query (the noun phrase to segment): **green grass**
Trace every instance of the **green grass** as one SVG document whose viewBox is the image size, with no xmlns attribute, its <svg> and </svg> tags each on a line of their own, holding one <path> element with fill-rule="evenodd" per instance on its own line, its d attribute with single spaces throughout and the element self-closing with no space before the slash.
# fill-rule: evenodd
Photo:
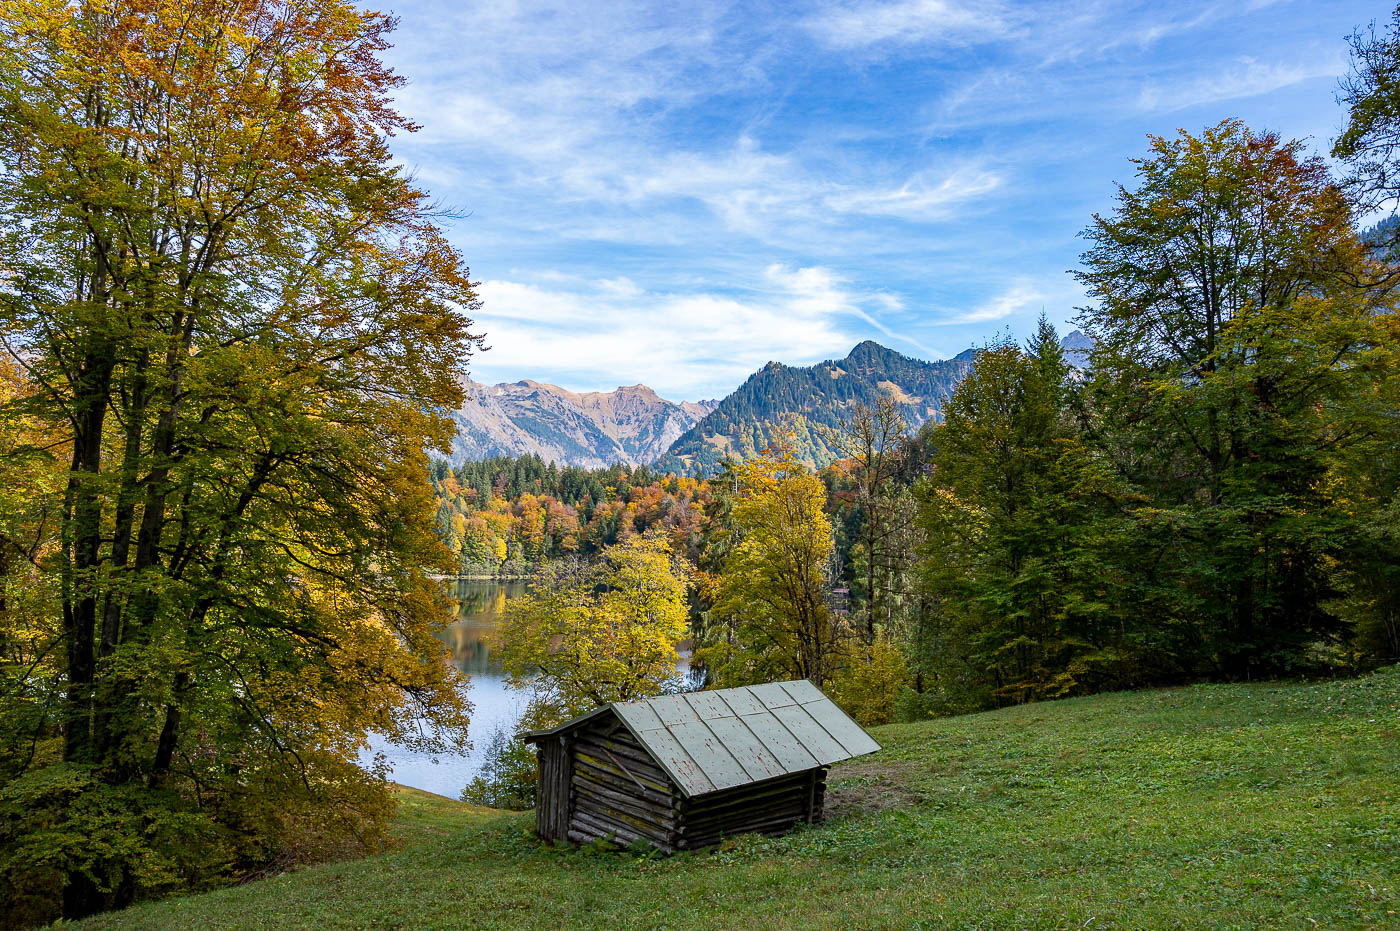
<svg viewBox="0 0 1400 931">
<path fill-rule="evenodd" d="M 401 852 L 315 868 L 209 894 L 142 906 L 84 924 L 90 929 L 301 928 L 469 929 L 794 928 L 1229 928 L 1400 927 L 1400 669 L 1360 679 L 1313 684 L 1208 685 L 1070 700 L 875 730 L 883 752 L 832 770 L 828 822 L 779 839 L 738 838 L 714 854 L 683 854 L 667 859 L 543 846 L 531 835 L 532 816 L 479 809 L 420 793 L 405 793 L 399 830 L 407 845 Z"/>
</svg>

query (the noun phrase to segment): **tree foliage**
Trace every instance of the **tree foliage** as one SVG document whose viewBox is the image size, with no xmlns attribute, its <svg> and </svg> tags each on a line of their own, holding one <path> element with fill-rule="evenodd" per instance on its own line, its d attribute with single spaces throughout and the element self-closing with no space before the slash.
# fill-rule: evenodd
<svg viewBox="0 0 1400 931">
<path fill-rule="evenodd" d="M 868 404 L 859 404 L 853 409 L 844 431 L 843 451 L 851 464 L 851 481 L 860 515 L 858 542 L 852 554 L 860 561 L 856 576 L 862 584 L 863 634 L 868 644 L 876 639 L 877 617 L 889 626 L 893 605 L 903 593 L 901 582 L 910 548 L 901 545 L 900 530 L 908 515 L 902 505 L 906 503 L 897 481 L 903 466 L 902 455 L 907 423 L 894 398 L 886 392 Z"/>
<path fill-rule="evenodd" d="M 1046 322 L 1027 351 L 1009 342 L 991 345 L 977 354 L 973 370 L 953 394 L 945 422 L 936 433 L 932 472 L 920 487 L 921 521 L 929 534 L 923 573 L 930 604 L 917 643 L 946 710 L 966 710 L 994 702 L 1021 701 L 1088 692 L 1130 677 L 1122 617 L 1106 593 L 1113 574 L 1106 562 L 1103 518 L 1108 517 L 1119 491 L 1073 427 L 1065 400 L 1070 377 L 1053 330 Z"/>
<path fill-rule="evenodd" d="M 691 584 L 691 570 L 662 533 L 652 532 L 609 547 L 595 565 L 575 564 L 552 567 L 536 580 L 530 593 L 509 603 L 501 633 L 501 660 L 515 687 L 532 691 L 531 724 L 543 727 L 607 703 L 657 695 L 677 678 L 678 645 L 687 635 L 687 593 Z"/>
<path fill-rule="evenodd" d="M 1400 200 L 1400 110 L 1400 94 L 1396 87 L 1396 69 L 1400 62 L 1400 12 L 1400 8 L 1392 12 L 1389 28 L 1378 31 L 1374 23 L 1367 32 L 1356 31 L 1350 38 L 1351 69 L 1341 82 L 1340 102 L 1348 108 L 1346 125 L 1334 143 L 1331 155 L 1346 162 L 1350 170 L 1348 180 L 1351 193 L 1364 210 L 1389 209 L 1393 217 Z M 1387 247 L 1395 244 L 1393 226 L 1385 237 Z"/>
<path fill-rule="evenodd" d="M 535 749 L 501 727 L 493 732 L 484 750 L 481 771 L 467 785 L 460 796 L 462 801 L 484 806 L 515 811 L 527 810 L 534 807 L 539 773 Z"/>
<path fill-rule="evenodd" d="M 431 222 L 424 195 L 391 163 L 386 136 L 411 128 L 387 102 L 398 81 L 379 61 L 392 20 L 339 2 L 69 4 L 47 0 L 0 3 L 0 267 L 0 334 L 18 375 L 7 375 L 0 455 L 12 517 L 2 533 L 35 595 L 0 608 L 6 660 L 2 730 L 31 749 L 5 755 L 0 840 L 7 889 L 28 889 L 40 918 L 60 887 L 69 918 L 165 889 L 261 867 L 297 845 L 313 854 L 340 836 L 375 844 L 390 803 L 382 783 L 352 763 L 368 729 L 438 747 L 461 733 L 467 707 L 431 633 L 448 618 L 445 600 L 424 571 L 449 565 L 433 530 L 423 448 L 450 439 L 444 412 L 460 403 L 461 365 L 476 341 L 462 312 L 476 303 L 465 267 Z"/>
<path fill-rule="evenodd" d="M 1131 486 L 1145 494 L 1176 535 L 1159 575 L 1188 594 L 1211 662 L 1221 674 L 1245 676 L 1289 670 L 1311 645 L 1341 635 L 1343 627 L 1326 603 L 1335 593 L 1327 567 L 1345 548 L 1349 523 L 1332 496 L 1327 477 L 1347 448 L 1374 430 L 1365 400 L 1387 365 L 1378 321 L 1387 309 L 1388 288 L 1354 226 L 1351 204 L 1318 158 L 1304 157 L 1301 145 L 1227 121 L 1196 136 L 1152 139 L 1152 156 L 1137 161 L 1139 187 L 1120 190 L 1114 215 L 1096 218 L 1086 234 L 1091 244 L 1078 277 L 1095 302 L 1081 319 L 1095 341 L 1092 388 L 1099 443 Z"/>
<path fill-rule="evenodd" d="M 806 678 L 822 686 L 834 672 L 834 660 L 842 639 L 839 620 L 828 605 L 829 564 L 834 548 L 832 526 L 826 511 L 826 492 L 820 480 L 793 457 L 790 449 L 780 448 L 738 465 L 733 474 L 737 489 L 728 514 L 731 537 L 712 613 L 719 623 L 712 625 L 700 656 L 715 684 L 728 686 L 786 678 Z"/>
<path fill-rule="evenodd" d="M 910 681 L 909 669 L 903 652 L 894 637 L 882 630 L 868 643 L 861 641 L 841 662 L 829 686 L 829 694 L 836 703 L 861 725 L 872 726 L 891 723 L 895 716 L 898 698 Z"/>
<path fill-rule="evenodd" d="M 544 463 L 536 454 L 513 458 L 499 457 L 451 466 L 442 460 L 434 464 L 433 485 L 438 497 L 438 533 L 459 557 L 460 572 L 471 575 L 490 574 L 525 576 L 542 560 L 595 557 L 607 547 L 654 528 L 663 528 L 678 552 L 697 560 L 709 487 L 697 478 L 652 475 L 645 467 L 631 468 L 621 465 L 595 470 Z"/>
</svg>

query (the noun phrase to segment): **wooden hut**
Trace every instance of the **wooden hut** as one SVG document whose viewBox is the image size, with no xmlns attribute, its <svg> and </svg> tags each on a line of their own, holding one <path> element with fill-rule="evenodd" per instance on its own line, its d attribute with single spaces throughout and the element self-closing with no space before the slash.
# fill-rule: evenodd
<svg viewBox="0 0 1400 931">
<path fill-rule="evenodd" d="M 666 853 L 715 845 L 724 837 L 745 833 L 778 834 L 821 817 L 827 768 L 833 763 L 876 751 L 881 747 L 811 682 L 796 681 L 665 696 L 624 703 L 612 703 L 556 727 L 527 734 L 524 739 L 537 747 L 540 775 L 537 791 L 537 831 L 543 839 L 585 842 L 605 837 L 626 844 L 643 841 Z"/>
</svg>

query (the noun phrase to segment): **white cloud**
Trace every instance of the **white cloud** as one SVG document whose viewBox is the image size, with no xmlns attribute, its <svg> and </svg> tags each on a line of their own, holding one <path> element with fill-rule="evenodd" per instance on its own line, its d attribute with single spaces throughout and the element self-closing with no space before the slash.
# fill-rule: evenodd
<svg viewBox="0 0 1400 931">
<path fill-rule="evenodd" d="M 939 322 L 945 325 L 956 325 L 993 322 L 1007 318 L 1017 313 L 1037 308 L 1045 303 L 1046 296 L 1040 289 L 1024 284 L 1018 284 L 992 299 L 967 312 Z"/>
<path fill-rule="evenodd" d="M 1200 76 L 1172 84 L 1156 84 L 1142 88 L 1137 100 L 1139 110 L 1169 112 L 1204 104 L 1262 95 L 1308 80 L 1319 78 L 1334 79 L 1346 69 L 1345 60 L 1340 52 L 1335 55 L 1308 64 L 1288 63 L 1265 63 L 1245 56 L 1227 70 L 1216 74 Z"/>
<path fill-rule="evenodd" d="M 949 0 L 896 0 L 892 2 L 856 4 L 834 8 L 808 20 L 805 25 L 818 40 L 829 47 L 840 49 L 855 48 L 889 42 L 903 44 L 939 42 L 959 44 L 972 40 L 1005 37 L 1016 29 L 1003 5 L 994 3 L 960 3 Z"/>
<path fill-rule="evenodd" d="M 1206 7 L 1192 15 L 1187 11 L 1178 10 L 1175 17 L 1147 23 L 1136 28 L 1127 30 L 1120 36 L 1111 38 L 1106 47 L 1113 47 L 1123 42 L 1131 41 L 1143 47 L 1151 46 L 1163 39 L 1189 32 L 1217 19 L 1221 10 L 1215 7 Z"/>
<path fill-rule="evenodd" d="M 952 208 L 997 189 L 1002 183 L 1002 176 L 981 167 L 971 166 L 957 169 L 940 179 L 930 179 L 922 175 L 911 178 L 898 188 L 852 190 L 828 196 L 825 201 L 830 208 L 843 212 L 891 216 L 916 220 L 934 220 L 946 216 Z"/>
<path fill-rule="evenodd" d="M 756 5 L 710 0 L 679 5 L 643 0 L 578 3 L 573 0 L 419 0 L 405 7 L 390 58 L 411 83 L 395 96 L 424 132 L 394 138 L 394 150 L 439 199 L 471 217 L 444 225 L 485 285 L 481 322 L 496 348 L 475 360 L 490 381 L 535 377 L 584 388 L 647 380 L 677 398 L 724 390 L 770 358 L 799 364 L 841 354 L 866 335 L 900 349 L 942 357 L 1002 326 L 1022 327 L 1044 304 L 1052 314 L 1076 303 L 1059 283 L 1081 249 L 1074 237 L 1141 149 L 1143 131 L 1171 131 L 1170 109 L 1269 91 L 1346 68 L 1327 16 L 1301 5 L 1252 17 L 1217 0 L 1158 5 L 1112 0 L 1028 4 L 999 0 L 816 0 L 809 4 Z M 1337 119 L 1330 89 L 1317 82 L 1230 108 L 1291 135 L 1325 137 Z M 1242 49 L 1266 49 L 1274 65 L 1237 57 Z"/>
<path fill-rule="evenodd" d="M 706 253 L 763 247 L 767 256 L 808 264 L 827 264 L 878 238 L 869 217 L 934 222 L 948 219 L 955 208 L 1006 185 L 1009 177 L 984 167 L 975 152 L 959 154 L 960 168 L 930 171 L 910 162 L 907 149 L 885 146 L 887 155 L 851 157 L 846 148 L 882 140 L 885 130 L 830 116 L 828 125 L 810 125 L 800 137 L 765 144 L 763 115 L 740 117 L 731 128 L 692 133 L 672 120 L 675 114 L 726 96 L 763 98 L 790 92 L 769 67 L 803 45 L 808 53 L 813 34 L 794 28 L 793 18 L 748 16 L 736 7 L 702 2 L 678 17 L 673 9 L 622 0 L 599 10 L 531 3 L 433 5 L 432 34 L 401 35 L 394 57 L 412 80 L 396 97 L 407 114 L 425 127 L 421 133 L 396 139 L 396 150 L 446 204 L 473 217 L 465 226 L 498 243 L 615 244 Z M 960 34 L 1003 28 L 1000 7 L 935 1 L 840 8 L 830 13 L 832 29 L 856 28 L 866 16 L 877 37 L 930 33 L 935 22 Z M 466 45 L 441 41 L 449 33 L 471 38 Z M 478 274 L 501 273 L 475 259 Z"/>
<path fill-rule="evenodd" d="M 575 390 L 604 390 L 641 380 L 672 400 L 693 399 L 729 390 L 770 359 L 799 365 L 843 356 L 861 337 L 853 325 L 875 322 L 866 306 L 885 308 L 898 299 L 890 295 L 857 292 L 831 270 L 815 266 L 793 268 L 776 264 L 766 267 L 750 289 L 735 293 L 654 293 L 608 281 L 566 288 L 503 280 L 482 282 L 483 308 L 476 318 L 493 348 L 473 360 L 474 378 L 490 381 L 516 380 L 523 377 L 558 381 Z"/>
</svg>

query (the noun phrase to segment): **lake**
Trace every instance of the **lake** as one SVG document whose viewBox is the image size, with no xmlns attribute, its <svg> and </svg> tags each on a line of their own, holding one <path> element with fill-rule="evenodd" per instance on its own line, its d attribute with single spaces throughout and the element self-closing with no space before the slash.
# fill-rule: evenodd
<svg viewBox="0 0 1400 931">
<path fill-rule="evenodd" d="M 448 583 L 458 603 L 458 619 L 439 635 L 447 645 L 453 665 L 470 678 L 468 697 L 473 706 L 468 736 L 473 749 L 463 753 L 437 755 L 408 751 L 371 734 L 370 748 L 360 756 L 362 764 L 369 764 L 377 753 L 383 753 L 392 768 L 391 778 L 398 783 L 456 799 L 468 782 L 481 771 L 485 749 L 498 728 L 513 735 L 529 701 L 526 694 L 507 688 L 505 676 L 493 654 L 506 601 L 527 591 L 525 581 L 494 581 L 460 580 Z M 680 675 L 689 676 L 689 650 L 681 650 Z"/>
<path fill-rule="evenodd" d="M 525 711 L 526 694 L 507 688 L 505 676 L 492 652 L 506 600 L 525 592 L 525 582 L 460 580 L 448 583 L 459 603 L 457 620 L 440 634 L 449 649 L 451 663 L 470 678 L 468 696 L 473 706 L 469 734 L 472 749 L 466 753 L 434 755 L 409 751 L 372 735 L 370 749 L 361 756 L 362 762 L 371 761 L 376 753 L 383 753 L 393 769 L 391 779 L 401 784 L 455 798 L 482 767 L 482 755 L 498 727 L 512 734 Z"/>
</svg>

